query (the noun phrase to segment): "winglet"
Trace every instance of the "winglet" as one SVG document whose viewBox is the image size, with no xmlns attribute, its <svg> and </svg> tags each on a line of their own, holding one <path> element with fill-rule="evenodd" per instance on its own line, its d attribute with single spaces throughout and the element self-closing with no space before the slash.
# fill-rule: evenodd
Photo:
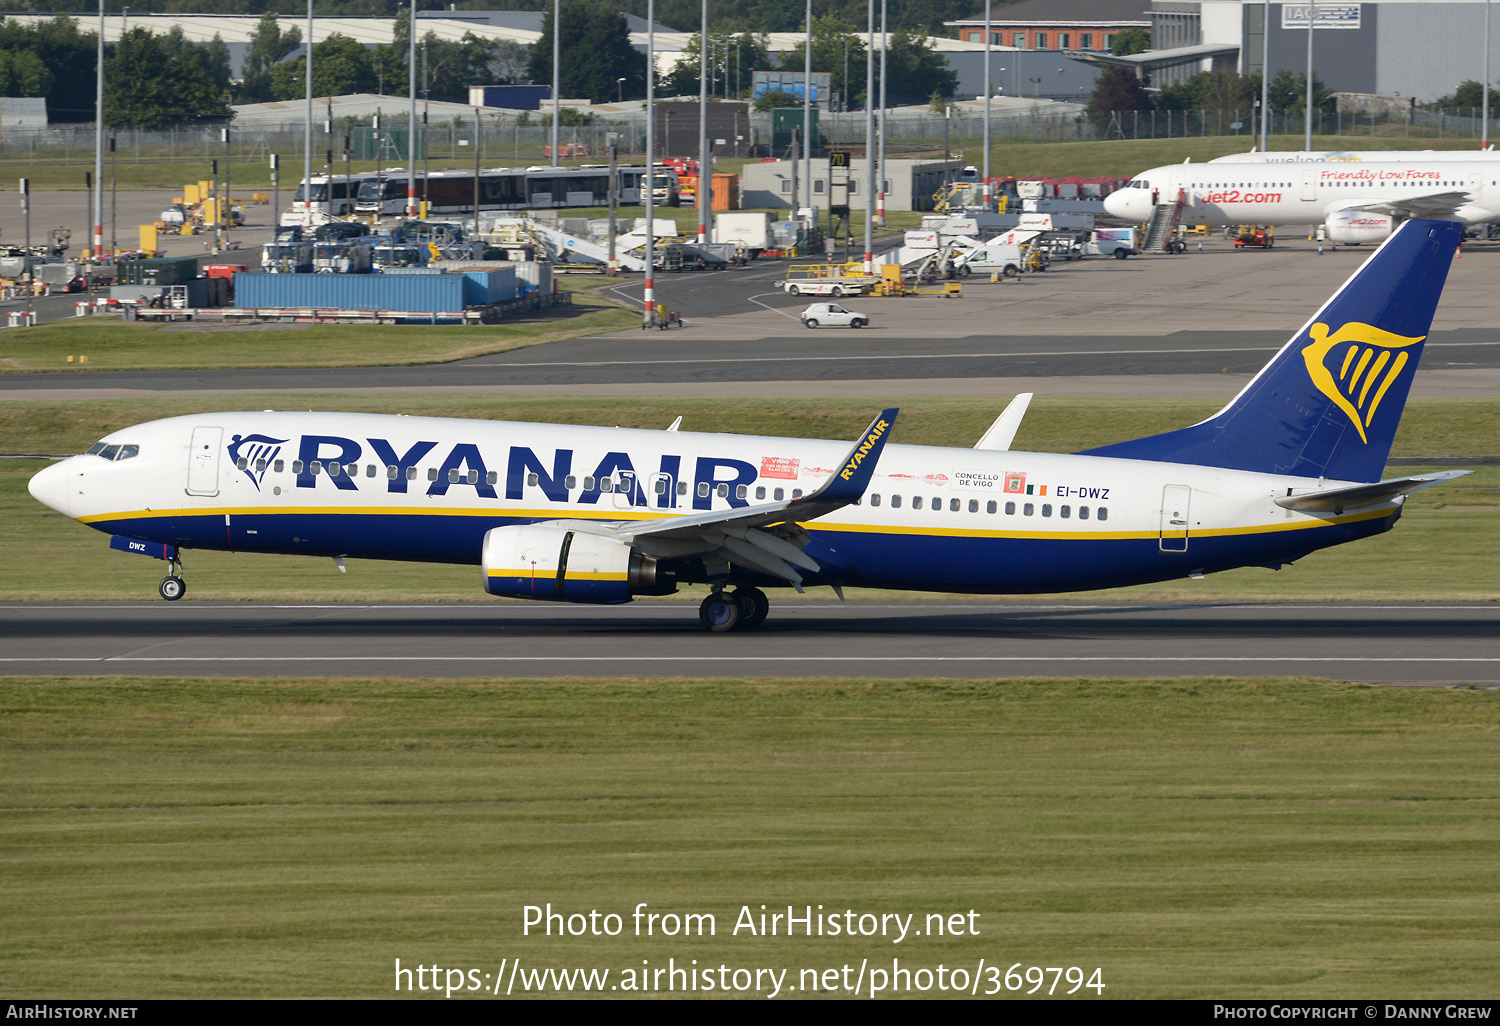
<svg viewBox="0 0 1500 1026">
<path fill-rule="evenodd" d="M 899 412 L 898 408 L 888 408 L 877 415 L 846 455 L 839 468 L 816 490 L 791 504 L 788 510 L 795 511 L 798 504 L 849 504 L 859 500 L 868 487 L 889 434 Z"/>
</svg>

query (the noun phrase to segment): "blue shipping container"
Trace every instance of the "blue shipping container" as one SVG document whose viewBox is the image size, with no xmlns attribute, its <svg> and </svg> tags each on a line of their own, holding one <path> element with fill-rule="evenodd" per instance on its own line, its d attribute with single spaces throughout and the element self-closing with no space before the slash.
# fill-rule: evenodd
<svg viewBox="0 0 1500 1026">
<path fill-rule="evenodd" d="M 482 267 L 466 268 L 461 271 L 468 283 L 464 293 L 469 306 L 487 305 L 511 300 L 517 297 L 517 286 L 514 266 L 490 268 Z"/>
<path fill-rule="evenodd" d="M 538 110 L 543 102 L 551 102 L 551 88 L 547 85 L 503 85 L 493 86 L 471 87 L 470 104 L 521 110 Z M 481 93 L 480 97 L 473 96 L 476 92 Z"/>
<path fill-rule="evenodd" d="M 379 310 L 426 312 L 455 312 L 464 309 L 466 287 L 472 288 L 463 275 L 387 275 L 288 274 L 239 273 L 235 275 L 236 306 L 243 308 L 305 308 Z"/>
</svg>

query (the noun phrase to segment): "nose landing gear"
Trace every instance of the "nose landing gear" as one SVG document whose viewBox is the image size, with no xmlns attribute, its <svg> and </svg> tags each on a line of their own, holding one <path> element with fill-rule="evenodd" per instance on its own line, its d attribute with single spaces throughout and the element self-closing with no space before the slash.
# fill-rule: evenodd
<svg viewBox="0 0 1500 1026">
<path fill-rule="evenodd" d="M 181 561 L 175 558 L 169 561 L 168 575 L 159 583 L 159 594 L 164 600 L 175 601 L 182 598 L 186 593 L 187 588 L 182 575 Z"/>
</svg>

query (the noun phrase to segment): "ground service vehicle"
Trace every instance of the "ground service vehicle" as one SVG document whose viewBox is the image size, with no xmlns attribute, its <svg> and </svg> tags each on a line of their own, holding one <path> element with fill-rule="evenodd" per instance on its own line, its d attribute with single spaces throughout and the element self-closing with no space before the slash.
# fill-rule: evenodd
<svg viewBox="0 0 1500 1026">
<path fill-rule="evenodd" d="M 851 310 L 839 304 L 831 303 L 816 303 L 808 306 L 801 313 L 801 319 L 805 327 L 813 329 L 823 326 L 845 326 L 858 329 L 867 326 L 870 320 L 867 314 Z"/>
</svg>

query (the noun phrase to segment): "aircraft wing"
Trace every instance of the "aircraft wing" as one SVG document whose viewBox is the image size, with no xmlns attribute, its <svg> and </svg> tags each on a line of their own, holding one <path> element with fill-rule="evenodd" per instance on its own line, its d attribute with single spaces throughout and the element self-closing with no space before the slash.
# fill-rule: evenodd
<svg viewBox="0 0 1500 1026">
<path fill-rule="evenodd" d="M 1374 483 L 1328 489 L 1275 498 L 1276 504 L 1300 512 L 1341 514 L 1344 510 L 1381 503 L 1469 474 L 1469 470 L 1456 470 L 1382 481 Z"/>
<path fill-rule="evenodd" d="M 683 543 L 706 556 L 724 559 L 786 580 L 799 587 L 802 579 L 793 566 L 816 572 L 822 567 L 802 551 L 809 538 L 796 524 L 821 517 L 863 498 L 898 412 L 896 408 L 883 410 L 848 451 L 838 470 L 809 494 L 786 501 L 620 524 L 610 534 L 625 543 L 645 539 Z M 765 530 L 776 525 L 784 525 L 777 531 Z"/>
<path fill-rule="evenodd" d="M 1401 218 L 1415 218 L 1445 220 L 1453 220 L 1458 209 L 1472 202 L 1470 195 L 1465 191 L 1450 190 L 1441 192 L 1376 201 L 1339 207 L 1339 211 L 1361 211 L 1384 214 Z"/>
</svg>

